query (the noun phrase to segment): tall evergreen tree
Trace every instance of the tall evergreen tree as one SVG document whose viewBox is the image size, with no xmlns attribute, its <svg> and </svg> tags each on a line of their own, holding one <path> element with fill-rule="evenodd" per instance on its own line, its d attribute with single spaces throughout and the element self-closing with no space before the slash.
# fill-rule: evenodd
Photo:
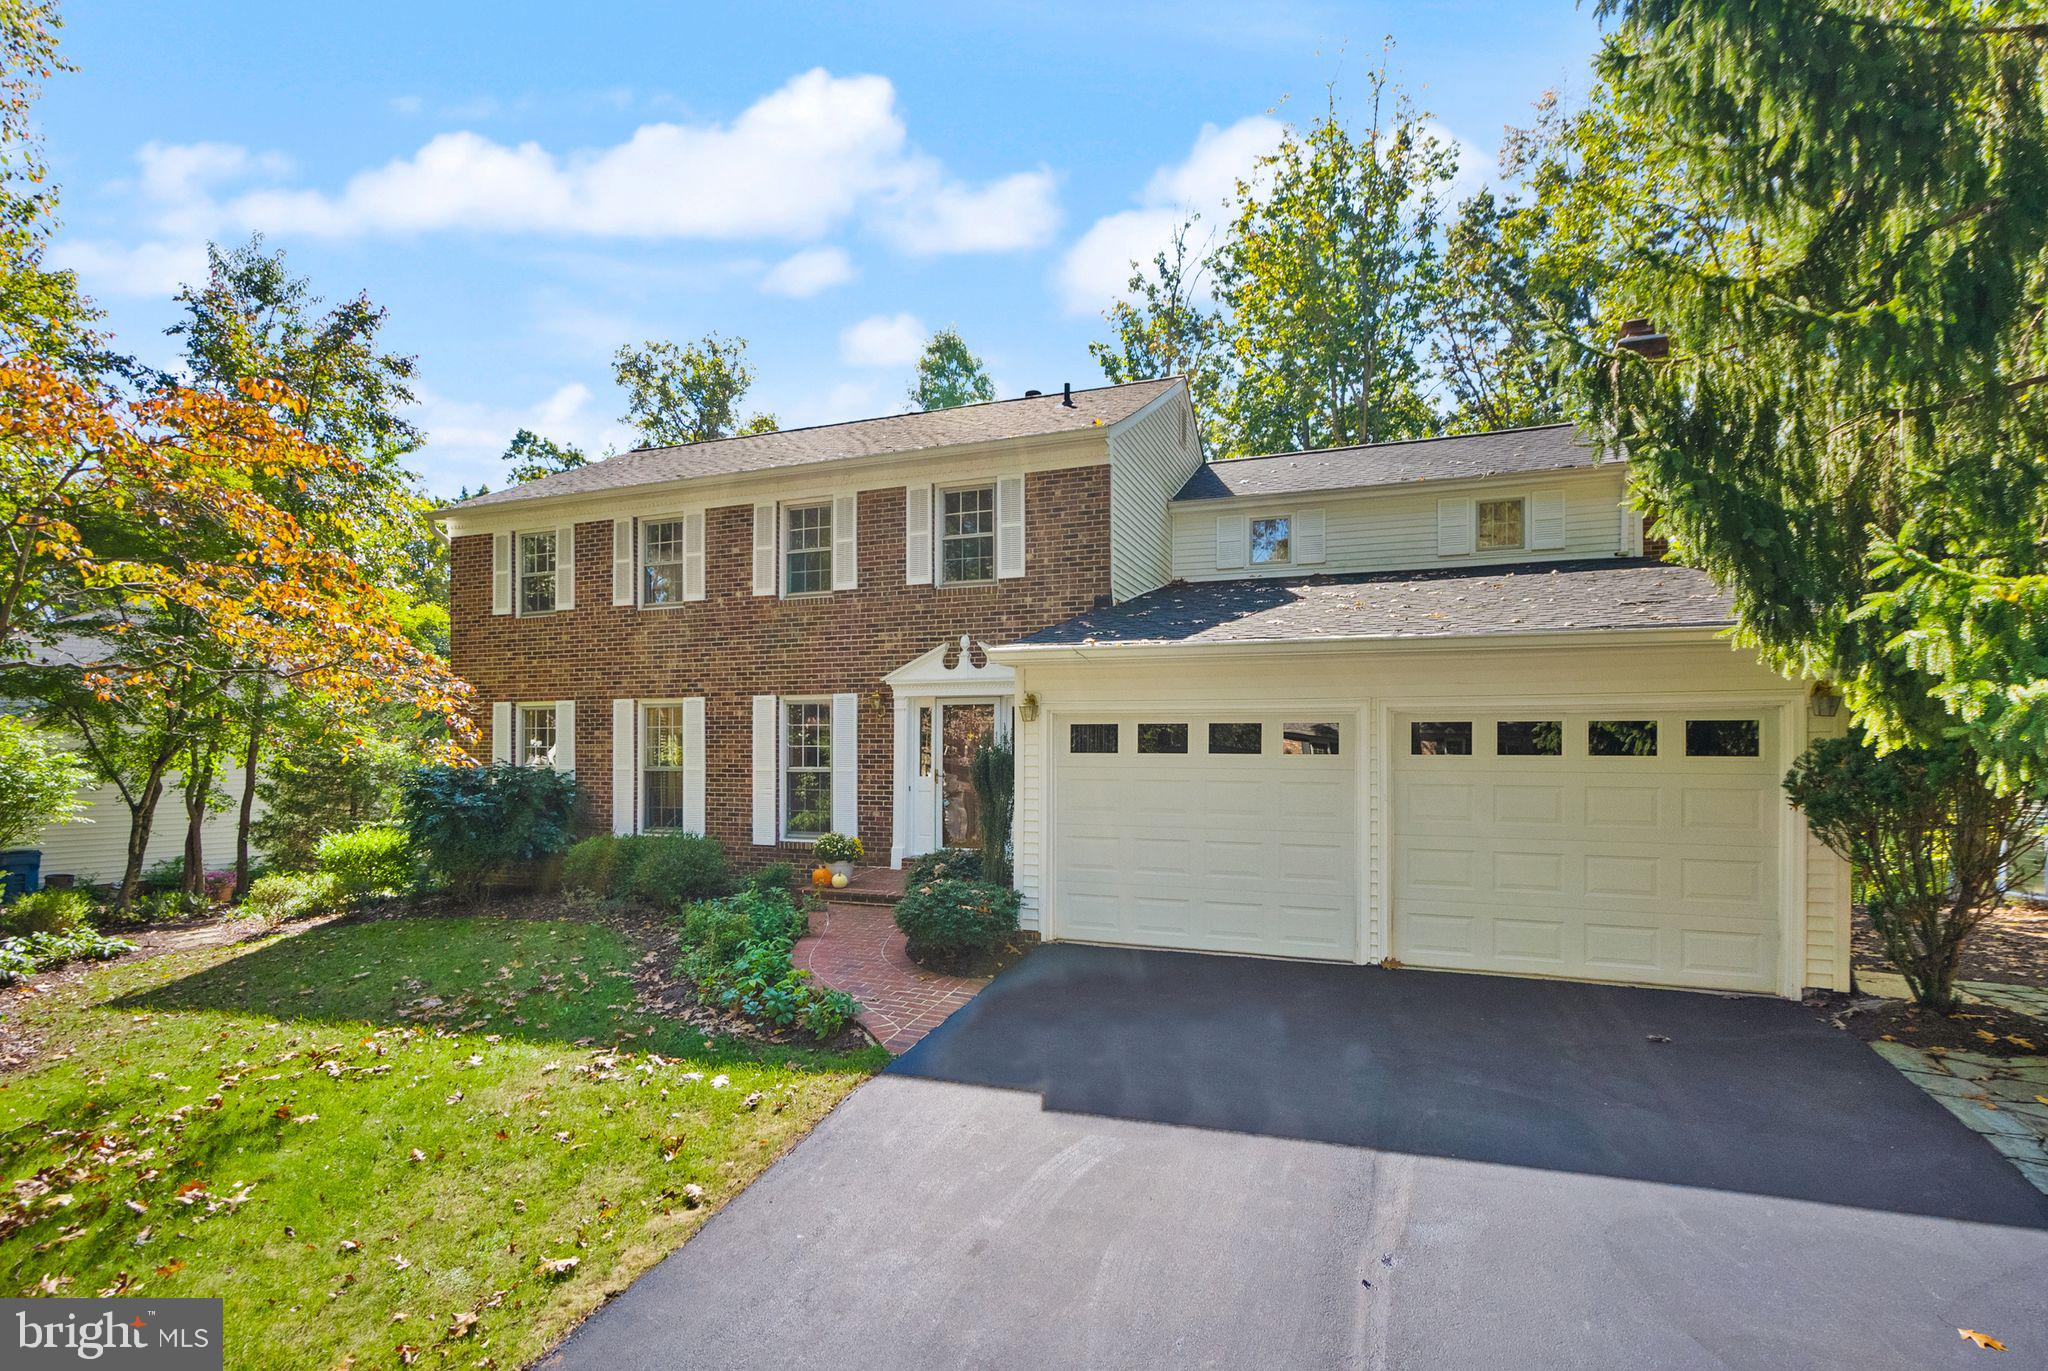
<svg viewBox="0 0 2048 1371">
<path fill-rule="evenodd" d="M 1999 787 L 2038 788 L 2048 781 L 2048 332 L 2048 29 L 1999 0 L 1868 0 L 1855 9 L 1767 0 L 1606 0 L 1601 13 L 1615 24 L 1597 63 L 1609 94 L 1570 133 L 1574 169 L 1551 189 L 1573 232 L 1629 248 L 1575 369 L 1578 403 L 1608 435 L 1628 445 L 1635 477 L 1684 555 L 1732 586 L 1741 636 L 1783 669 L 1838 680 L 1858 722 L 1881 744 L 1962 737 Z M 1651 317 L 1669 338 L 1668 349 L 1609 345 L 1626 317 Z"/>
</svg>

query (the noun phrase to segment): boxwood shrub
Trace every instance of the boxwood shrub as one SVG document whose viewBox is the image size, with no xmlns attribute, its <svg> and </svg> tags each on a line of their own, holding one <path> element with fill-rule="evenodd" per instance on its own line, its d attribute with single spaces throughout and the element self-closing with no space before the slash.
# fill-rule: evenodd
<svg viewBox="0 0 2048 1371">
<path fill-rule="evenodd" d="M 413 885 L 413 864 L 409 837 L 404 829 L 388 825 L 370 825 L 323 836 L 315 846 L 315 871 L 332 879 L 334 892 L 346 898 L 402 892 Z"/>
<path fill-rule="evenodd" d="M 733 877 L 722 847 L 712 838 L 687 834 L 658 834 L 621 837 L 599 835 L 578 842 L 564 855 L 562 877 L 565 887 L 606 898 L 634 899 L 666 911 L 677 912 L 696 902 L 722 895 L 733 889 Z"/>
<path fill-rule="evenodd" d="M 906 934 L 908 955 L 917 962 L 950 964 L 994 951 L 1019 929 L 1019 895 L 1014 889 L 974 881 L 942 879 L 910 886 L 894 910 L 897 925 Z"/>
<path fill-rule="evenodd" d="M 914 858 L 905 869 L 906 890 L 938 880 L 979 881 L 983 878 L 984 868 L 981 851 L 969 848 L 948 847 Z"/>
</svg>

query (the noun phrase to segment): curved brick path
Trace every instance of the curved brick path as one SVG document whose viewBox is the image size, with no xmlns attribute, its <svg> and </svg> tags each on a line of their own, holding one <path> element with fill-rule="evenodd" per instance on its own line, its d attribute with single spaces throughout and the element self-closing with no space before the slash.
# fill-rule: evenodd
<svg viewBox="0 0 2048 1371">
<path fill-rule="evenodd" d="M 792 949 L 794 965 L 810 971 L 818 982 L 850 993 L 865 1007 L 860 1021 L 884 1048 L 897 1055 L 905 1051 L 972 998 L 987 983 L 986 979 L 939 974 L 917 967 L 907 959 L 904 934 L 896 928 L 889 906 L 834 902 L 812 917 L 812 932 Z"/>
</svg>

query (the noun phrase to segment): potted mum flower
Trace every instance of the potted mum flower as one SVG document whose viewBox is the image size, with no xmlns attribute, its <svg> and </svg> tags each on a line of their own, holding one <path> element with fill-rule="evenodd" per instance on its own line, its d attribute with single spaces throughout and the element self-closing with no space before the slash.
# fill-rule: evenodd
<svg viewBox="0 0 2048 1371">
<path fill-rule="evenodd" d="M 832 876 L 832 885 L 842 887 L 851 880 L 854 862 L 864 857 L 864 849 L 859 836 L 837 833 L 826 833 L 816 840 L 813 851 L 815 859 L 826 866 Z"/>
</svg>

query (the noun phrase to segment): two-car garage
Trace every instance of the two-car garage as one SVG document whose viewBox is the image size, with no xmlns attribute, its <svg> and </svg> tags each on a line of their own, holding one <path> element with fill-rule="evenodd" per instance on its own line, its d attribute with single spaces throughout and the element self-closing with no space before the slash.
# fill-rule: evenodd
<svg viewBox="0 0 2048 1371">
<path fill-rule="evenodd" d="M 1130 945 L 1350 961 L 1389 956 L 1408 966 L 1771 993 L 1780 991 L 1789 824 L 1777 787 L 1783 707 L 1672 706 L 1622 701 L 1597 706 L 1397 709 L 1372 707 L 1065 713 L 1044 731 L 1051 777 L 1046 898 L 1051 937 Z"/>
</svg>

